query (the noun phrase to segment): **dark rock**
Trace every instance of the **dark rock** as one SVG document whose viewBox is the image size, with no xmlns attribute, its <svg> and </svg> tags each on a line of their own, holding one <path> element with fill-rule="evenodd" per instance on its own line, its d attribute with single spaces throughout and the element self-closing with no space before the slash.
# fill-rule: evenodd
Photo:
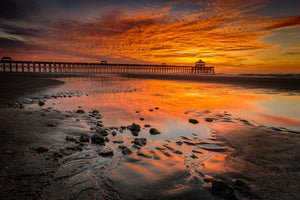
<svg viewBox="0 0 300 200">
<path fill-rule="evenodd" d="M 57 125 L 53 122 L 48 122 L 46 125 L 49 127 L 56 127 Z"/>
<path fill-rule="evenodd" d="M 199 121 L 195 119 L 189 119 L 189 121 L 190 123 L 195 124 L 199 123 Z"/>
<path fill-rule="evenodd" d="M 108 136 L 109 132 L 110 134 L 109 130 L 105 129 L 99 129 L 101 130 L 97 130 L 97 133 L 104 136 Z"/>
<path fill-rule="evenodd" d="M 124 143 L 122 140 L 117 140 L 112 142 L 115 143 L 119 144 Z"/>
<path fill-rule="evenodd" d="M 38 102 L 39 106 L 42 106 L 46 104 L 42 101 L 40 101 Z"/>
<path fill-rule="evenodd" d="M 67 117 L 72 117 L 74 115 L 69 114 L 64 115 Z"/>
<path fill-rule="evenodd" d="M 134 136 L 138 136 L 138 132 L 139 133 L 141 129 L 140 125 L 133 123 L 132 125 L 127 127 L 131 132 Z"/>
<path fill-rule="evenodd" d="M 139 113 L 139 111 L 136 111 L 136 113 Z"/>
<path fill-rule="evenodd" d="M 181 141 L 176 141 L 177 146 L 178 145 L 182 145 L 184 143 Z"/>
<path fill-rule="evenodd" d="M 142 121 L 145 119 L 143 118 L 138 118 Z"/>
<path fill-rule="evenodd" d="M 97 153 L 102 156 L 105 157 L 112 157 L 114 154 L 113 150 L 109 148 L 103 148 L 105 149 L 98 150 Z"/>
<path fill-rule="evenodd" d="M 82 109 L 78 109 L 76 112 L 76 113 L 83 114 L 86 112 Z"/>
<path fill-rule="evenodd" d="M 162 133 L 160 132 L 156 129 L 155 128 L 151 128 L 150 131 L 151 136 L 152 135 L 156 135 Z"/>
<path fill-rule="evenodd" d="M 77 139 L 75 137 L 68 135 L 66 137 L 67 142 L 68 141 L 75 141 Z"/>
<path fill-rule="evenodd" d="M 124 146 L 119 146 L 120 149 L 122 149 L 122 154 L 124 155 L 128 155 L 132 154 L 132 152 L 128 147 Z"/>
<path fill-rule="evenodd" d="M 98 110 L 94 110 L 90 113 L 94 114 L 98 114 L 100 112 Z"/>
<path fill-rule="evenodd" d="M 55 158 L 62 158 L 63 157 L 63 153 L 59 152 L 54 152 L 53 155 Z"/>
<path fill-rule="evenodd" d="M 36 150 L 36 152 L 40 153 L 44 153 L 49 151 L 49 147 L 41 146 L 39 147 L 38 147 L 34 150 Z"/>
<path fill-rule="evenodd" d="M 92 135 L 91 139 L 92 143 L 100 144 L 104 144 L 105 142 L 105 137 L 103 135 L 97 134 L 93 134 L 95 135 Z"/>
<path fill-rule="evenodd" d="M 198 158 L 195 154 L 193 154 L 191 155 L 189 156 L 194 159 Z"/>
<path fill-rule="evenodd" d="M 89 142 L 90 140 L 90 136 L 87 134 L 81 134 L 80 141 L 81 142 Z"/>
<path fill-rule="evenodd" d="M 111 132 L 112 136 L 116 136 L 117 132 L 116 134 L 116 131 L 113 131 Z"/>
<path fill-rule="evenodd" d="M 119 127 L 122 129 L 120 130 L 125 130 L 127 128 L 124 126 Z"/>
<path fill-rule="evenodd" d="M 81 144 L 76 144 L 78 145 L 68 146 L 64 149 L 77 151 L 82 151 L 83 150 Z"/>
<path fill-rule="evenodd" d="M 205 118 L 205 121 L 208 122 L 213 122 L 214 120 L 214 118 Z"/>
<path fill-rule="evenodd" d="M 234 194 L 234 190 L 223 181 L 219 180 L 215 181 L 215 179 L 212 183 L 211 193 L 214 195 L 222 196 L 224 198 L 228 200 L 237 200 L 236 196 Z"/>
<path fill-rule="evenodd" d="M 147 128 L 151 127 L 151 125 L 147 124 L 145 124 L 144 127 Z"/>
<path fill-rule="evenodd" d="M 139 146 L 143 146 L 146 145 L 147 141 L 147 139 L 145 138 L 134 138 L 136 139 L 132 142 L 135 144 Z"/>
<path fill-rule="evenodd" d="M 149 109 L 150 112 L 154 111 L 152 110 L 154 109 Z"/>
<path fill-rule="evenodd" d="M 155 107 L 155 110 L 158 110 L 159 108 L 160 107 Z"/>
</svg>

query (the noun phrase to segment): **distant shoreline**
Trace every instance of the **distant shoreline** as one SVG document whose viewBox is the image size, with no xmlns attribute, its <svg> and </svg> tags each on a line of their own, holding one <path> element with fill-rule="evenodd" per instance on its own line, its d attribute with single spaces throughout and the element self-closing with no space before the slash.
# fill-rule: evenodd
<svg viewBox="0 0 300 200">
<path fill-rule="evenodd" d="M 228 84 L 240 86 L 248 88 L 261 88 L 274 89 L 278 91 L 287 92 L 300 92 L 300 87 L 299 89 L 300 81 L 300 77 L 298 76 L 295 77 L 286 75 L 287 76 L 283 76 L 261 75 L 261 76 L 253 74 L 253 75 L 248 74 L 248 75 L 244 74 L 240 75 L 175 75 L 153 74 L 122 74 L 121 77 L 134 78 L 150 79 L 167 80 L 177 80 L 192 81 L 210 83 Z"/>
</svg>

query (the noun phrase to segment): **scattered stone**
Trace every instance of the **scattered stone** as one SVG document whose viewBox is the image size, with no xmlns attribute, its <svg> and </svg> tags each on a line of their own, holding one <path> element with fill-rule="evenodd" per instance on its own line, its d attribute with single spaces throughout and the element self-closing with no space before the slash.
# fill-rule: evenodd
<svg viewBox="0 0 300 200">
<path fill-rule="evenodd" d="M 49 127 L 56 127 L 57 125 L 53 122 L 48 122 L 46 125 Z"/>
<path fill-rule="evenodd" d="M 63 153 L 59 152 L 54 152 L 53 155 L 55 158 L 62 158 L 63 157 Z"/>
<path fill-rule="evenodd" d="M 132 154 L 132 152 L 128 147 L 124 146 L 119 146 L 120 149 L 122 149 L 122 154 L 124 155 L 128 155 Z"/>
<path fill-rule="evenodd" d="M 138 132 L 139 133 L 141 128 L 140 125 L 133 123 L 132 125 L 127 127 L 127 129 L 129 129 L 134 136 L 138 136 Z"/>
<path fill-rule="evenodd" d="M 147 124 L 145 124 L 144 127 L 147 128 L 151 127 L 151 125 Z"/>
<path fill-rule="evenodd" d="M 192 152 L 196 153 L 203 154 L 203 152 L 199 150 L 192 150 Z"/>
<path fill-rule="evenodd" d="M 105 157 L 112 157 L 114 154 L 113 150 L 109 148 L 103 148 L 105 149 L 98 150 L 97 153 L 102 156 Z"/>
<path fill-rule="evenodd" d="M 44 113 L 41 113 L 41 116 L 48 116 Z"/>
<path fill-rule="evenodd" d="M 205 118 L 205 121 L 208 122 L 213 122 L 214 120 L 214 118 Z"/>
<path fill-rule="evenodd" d="M 184 143 L 181 141 L 176 141 L 177 146 L 178 145 L 182 145 Z"/>
<path fill-rule="evenodd" d="M 102 135 L 105 136 L 109 136 L 107 135 L 111 132 L 109 130 L 105 129 L 104 129 L 97 130 L 97 133 Z"/>
<path fill-rule="evenodd" d="M 199 123 L 199 121 L 195 119 L 189 119 L 189 121 L 190 123 L 195 124 Z"/>
<path fill-rule="evenodd" d="M 73 117 L 73 115 L 69 114 L 64 115 L 67 117 Z"/>
<path fill-rule="evenodd" d="M 155 107 L 155 110 L 158 110 L 159 108 L 160 107 Z"/>
<path fill-rule="evenodd" d="M 140 113 L 140 111 L 136 111 L 136 113 Z"/>
<path fill-rule="evenodd" d="M 77 139 L 75 137 L 68 135 L 66 137 L 67 142 L 68 141 L 75 141 Z"/>
<path fill-rule="evenodd" d="M 143 146 L 146 145 L 147 141 L 147 139 L 145 138 L 135 138 L 133 142 L 135 144 L 139 146 Z"/>
<path fill-rule="evenodd" d="M 150 112 L 154 111 L 152 110 L 154 109 L 149 109 Z"/>
<path fill-rule="evenodd" d="M 121 126 L 120 128 L 121 130 L 125 130 L 127 128 L 125 126 Z"/>
<path fill-rule="evenodd" d="M 49 151 L 49 147 L 41 146 L 40 146 L 35 149 L 37 153 L 44 153 Z"/>
<path fill-rule="evenodd" d="M 90 113 L 95 114 L 99 114 L 99 111 L 98 110 L 94 110 Z"/>
<path fill-rule="evenodd" d="M 138 118 L 142 121 L 145 119 L 143 118 Z"/>
<path fill-rule="evenodd" d="M 162 133 L 160 132 L 156 129 L 155 128 L 151 128 L 150 131 L 151 136 L 152 135 L 156 135 Z"/>
<path fill-rule="evenodd" d="M 86 112 L 82 109 L 79 109 L 75 112 L 79 114 L 84 114 Z"/>
<path fill-rule="evenodd" d="M 81 134 L 80 141 L 81 142 L 89 142 L 90 140 L 90 136 L 87 134 Z"/>
<path fill-rule="evenodd" d="M 125 142 L 121 140 L 117 140 L 112 142 L 115 143 L 120 144 Z"/>
<path fill-rule="evenodd" d="M 117 133 L 116 131 L 112 131 L 111 133 L 113 137 L 114 136 L 115 137 Z"/>
<path fill-rule="evenodd" d="M 187 140 L 191 140 L 191 138 L 187 136 L 181 136 L 181 138 Z"/>
<path fill-rule="evenodd" d="M 198 158 L 195 154 L 193 154 L 191 155 L 189 156 L 194 159 Z"/>
<path fill-rule="evenodd" d="M 40 101 L 38 102 L 39 106 L 42 106 L 46 104 L 42 101 Z"/>
<path fill-rule="evenodd" d="M 100 144 L 104 144 L 105 142 L 105 137 L 103 135 L 97 134 L 93 134 L 95 135 L 92 135 L 91 139 L 92 143 Z"/>
<path fill-rule="evenodd" d="M 214 195 L 222 196 L 224 198 L 228 200 L 237 200 L 236 196 L 234 194 L 234 190 L 223 181 L 221 180 L 216 180 L 218 181 L 213 180 L 212 183 L 211 193 Z"/>
</svg>

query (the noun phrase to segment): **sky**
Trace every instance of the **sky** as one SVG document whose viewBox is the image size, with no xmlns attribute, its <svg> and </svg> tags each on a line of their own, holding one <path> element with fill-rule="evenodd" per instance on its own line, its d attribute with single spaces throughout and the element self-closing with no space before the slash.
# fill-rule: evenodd
<svg viewBox="0 0 300 200">
<path fill-rule="evenodd" d="M 159 64 L 164 63 L 175 65 L 192 65 L 200 59 L 216 67 L 216 71 L 221 73 L 300 73 L 300 1 L 291 0 L 153 0 L 44 0 L 0 0 L 0 57 L 8 56 L 15 60 L 59 61 L 82 62 L 98 62 L 104 60 L 111 63 Z"/>
</svg>

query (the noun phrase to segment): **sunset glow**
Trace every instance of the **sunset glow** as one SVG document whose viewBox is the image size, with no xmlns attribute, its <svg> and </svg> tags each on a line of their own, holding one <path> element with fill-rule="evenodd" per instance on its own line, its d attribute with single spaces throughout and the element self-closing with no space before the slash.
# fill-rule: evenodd
<svg viewBox="0 0 300 200">
<path fill-rule="evenodd" d="M 91 0 L 57 1 L 30 1 L 14 0 L 12 1 L 1 1 L 1 8 L 5 11 L 0 13 L 0 56 L 9 56 L 16 60 L 75 61 L 86 61 L 91 62 L 103 60 L 115 63 L 149 63 L 158 64 L 163 63 L 181 65 L 192 65 L 201 58 L 209 64 L 216 66 L 217 72 L 238 73 L 251 72 L 278 73 L 300 73 L 300 18 L 299 13 L 300 3 L 296 1 L 245 0 L 179 1 L 129 1 L 125 3 L 117 0 L 108 2 Z"/>
</svg>

